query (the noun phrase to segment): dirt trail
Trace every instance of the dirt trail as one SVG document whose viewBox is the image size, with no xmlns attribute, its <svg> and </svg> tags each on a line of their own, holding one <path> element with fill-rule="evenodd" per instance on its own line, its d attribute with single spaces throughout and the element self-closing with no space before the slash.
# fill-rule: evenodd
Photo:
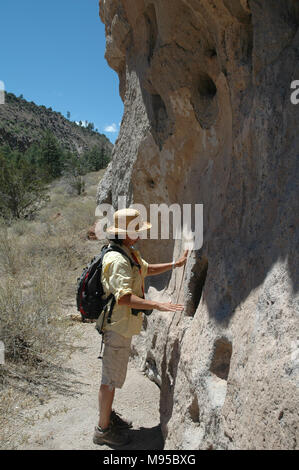
<svg viewBox="0 0 299 470">
<path fill-rule="evenodd" d="M 92 441 L 93 431 L 98 419 L 98 391 L 101 374 L 101 360 L 97 359 L 99 354 L 101 338 L 94 328 L 94 324 L 88 324 L 76 323 L 73 328 L 83 330 L 83 335 L 76 342 L 77 347 L 71 358 L 65 365 L 67 372 L 65 376 L 64 391 L 63 395 L 58 394 L 45 404 L 30 411 L 30 416 L 36 419 L 35 425 L 26 427 L 27 442 L 17 448 L 22 449 L 65 449 L 84 450 L 88 449 L 103 450 L 111 449 L 111 447 L 94 445 Z M 125 384 L 121 390 L 116 390 L 114 408 L 124 416 L 133 420 L 133 429 L 129 431 L 131 442 L 124 449 L 163 449 L 163 441 L 159 425 L 159 388 L 147 378 L 130 363 Z"/>
</svg>

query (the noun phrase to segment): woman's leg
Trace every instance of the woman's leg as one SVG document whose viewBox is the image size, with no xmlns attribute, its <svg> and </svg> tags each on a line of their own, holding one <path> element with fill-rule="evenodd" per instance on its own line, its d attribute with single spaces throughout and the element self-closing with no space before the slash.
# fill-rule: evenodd
<svg viewBox="0 0 299 470">
<path fill-rule="evenodd" d="M 100 429 L 106 429 L 110 423 L 110 418 L 115 391 L 115 388 L 122 388 L 124 382 L 126 377 L 128 363 L 130 350 L 131 338 L 125 338 L 111 330 L 104 333 L 104 342 L 105 346 L 102 363 L 102 383 L 99 392 L 99 409 L 100 413 L 99 422 Z"/>
<path fill-rule="evenodd" d="M 115 392 L 115 388 L 104 384 L 102 384 L 99 391 L 99 411 L 100 409 L 99 425 L 101 429 L 105 429 L 109 426 L 110 420 L 110 416 Z"/>
</svg>

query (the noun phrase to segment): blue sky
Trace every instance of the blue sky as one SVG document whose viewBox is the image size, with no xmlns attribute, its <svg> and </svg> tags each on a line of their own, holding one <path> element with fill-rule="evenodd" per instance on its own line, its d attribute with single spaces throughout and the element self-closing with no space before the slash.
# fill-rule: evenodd
<svg viewBox="0 0 299 470">
<path fill-rule="evenodd" d="M 123 111 L 123 105 L 119 95 L 119 83 L 117 74 L 109 67 L 104 57 L 105 47 L 105 39 L 104 26 L 100 20 L 98 0 L 52 0 L 47 2 L 40 0 L 7 0 L 0 3 L 0 81 L 4 82 L 6 91 L 12 92 L 18 96 L 22 93 L 26 100 L 50 107 L 66 116 L 67 111 L 71 111 L 71 121 L 92 121 L 101 133 L 105 133 L 112 142 L 116 140 Z M 116 130 L 116 132 L 107 132 L 107 129 Z"/>
</svg>

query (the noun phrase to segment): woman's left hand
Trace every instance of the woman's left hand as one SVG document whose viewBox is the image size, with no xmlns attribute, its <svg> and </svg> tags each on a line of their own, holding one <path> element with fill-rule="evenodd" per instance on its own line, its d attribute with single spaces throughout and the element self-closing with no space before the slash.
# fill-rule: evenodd
<svg viewBox="0 0 299 470">
<path fill-rule="evenodd" d="M 186 250 L 181 258 L 179 258 L 179 260 L 175 262 L 175 266 L 177 267 L 181 267 L 181 266 L 185 265 L 186 261 L 187 261 L 188 251 L 189 250 Z"/>
</svg>

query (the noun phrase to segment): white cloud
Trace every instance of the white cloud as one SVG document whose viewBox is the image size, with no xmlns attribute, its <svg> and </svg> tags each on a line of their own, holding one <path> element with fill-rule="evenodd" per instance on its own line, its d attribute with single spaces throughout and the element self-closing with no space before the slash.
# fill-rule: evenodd
<svg viewBox="0 0 299 470">
<path fill-rule="evenodd" d="M 87 127 L 88 123 L 88 121 L 81 121 L 81 126 L 83 127 Z M 80 125 L 80 121 L 75 121 L 77 125 Z"/>
<path fill-rule="evenodd" d="M 118 132 L 118 131 L 116 123 L 112 123 L 114 124 L 109 125 L 104 128 L 104 131 L 108 133 L 114 133 Z"/>
</svg>

